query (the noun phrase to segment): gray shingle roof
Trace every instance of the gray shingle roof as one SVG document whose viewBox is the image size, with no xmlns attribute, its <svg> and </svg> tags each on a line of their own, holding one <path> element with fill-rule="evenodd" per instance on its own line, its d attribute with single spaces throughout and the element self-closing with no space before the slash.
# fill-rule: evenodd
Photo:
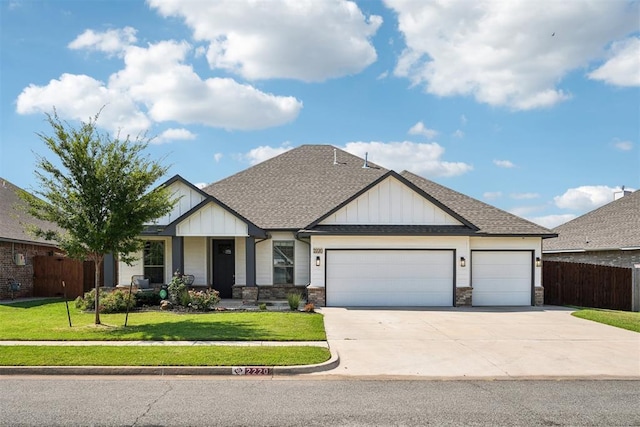
<svg viewBox="0 0 640 427">
<path fill-rule="evenodd" d="M 202 190 L 217 198 L 262 229 L 300 229 L 306 226 L 353 195 L 388 171 L 372 163 L 368 169 L 363 168 L 363 159 L 336 148 L 338 164 L 334 165 L 334 147 L 327 145 L 303 145 L 208 186 Z"/>
<path fill-rule="evenodd" d="M 15 208 L 19 206 L 24 206 L 24 202 L 18 196 L 16 192 L 21 189 L 0 176 L 0 240 L 6 240 L 20 242 L 35 243 L 48 246 L 55 246 L 54 242 L 35 237 L 25 231 L 25 224 L 33 224 L 45 229 L 58 229 L 55 225 L 32 217 L 20 209 Z"/>
<path fill-rule="evenodd" d="M 543 251 L 597 250 L 614 249 L 640 247 L 640 190 L 607 204 L 555 228 L 554 232 L 558 233 L 558 237 L 544 242 Z"/>
<path fill-rule="evenodd" d="M 548 229 L 470 197 L 443 186 L 407 171 L 403 171 L 400 175 L 467 220 L 479 229 L 477 234 L 505 235 L 513 235 L 550 236 L 554 233 Z"/>
<path fill-rule="evenodd" d="M 289 229 L 298 230 L 308 226 L 388 173 L 386 169 L 369 162 L 370 168 L 363 168 L 363 159 L 329 145 L 303 145 L 208 186 L 202 190 L 215 197 L 261 228 L 266 229 Z M 408 172 L 402 172 L 401 178 L 406 179 L 457 215 L 480 229 L 476 234 L 553 236 L 550 230 L 535 224 Z M 334 164 L 334 148 L 336 152 L 338 164 Z M 312 230 L 320 230 L 317 225 Z"/>
</svg>

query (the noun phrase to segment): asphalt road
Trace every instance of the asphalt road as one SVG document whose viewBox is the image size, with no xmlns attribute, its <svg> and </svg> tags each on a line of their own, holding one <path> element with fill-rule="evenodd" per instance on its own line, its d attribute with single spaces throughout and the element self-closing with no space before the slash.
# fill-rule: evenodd
<svg viewBox="0 0 640 427">
<path fill-rule="evenodd" d="M 504 425 L 581 426 L 640 425 L 640 381 L 449 381 L 350 379 L 267 378 L 263 379 L 216 377 L 0 377 L 0 426 L 63 426 L 84 425 L 125 426 L 173 425 L 196 426 L 339 426 L 398 425 L 413 426 L 436 425 Z"/>
</svg>

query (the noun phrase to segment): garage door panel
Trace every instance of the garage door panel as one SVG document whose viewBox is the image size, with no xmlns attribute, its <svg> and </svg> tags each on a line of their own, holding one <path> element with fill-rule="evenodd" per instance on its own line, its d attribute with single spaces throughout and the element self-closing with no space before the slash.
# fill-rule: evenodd
<svg viewBox="0 0 640 427">
<path fill-rule="evenodd" d="M 531 252 L 527 251 L 489 251 L 485 252 L 472 252 L 472 301 L 474 306 L 531 306 L 532 261 Z"/>
<path fill-rule="evenodd" d="M 326 280 L 328 305 L 349 306 L 451 306 L 453 302 L 453 252 L 449 250 L 437 251 L 411 250 L 327 250 L 327 276 Z"/>
</svg>

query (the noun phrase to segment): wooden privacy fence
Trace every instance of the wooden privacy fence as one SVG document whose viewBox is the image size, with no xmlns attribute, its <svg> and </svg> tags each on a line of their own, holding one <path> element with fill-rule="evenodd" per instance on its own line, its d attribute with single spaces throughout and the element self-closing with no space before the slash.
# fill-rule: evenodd
<svg viewBox="0 0 640 427">
<path fill-rule="evenodd" d="M 632 268 L 627 268 L 576 263 L 550 261 L 544 261 L 543 270 L 544 302 L 551 305 L 572 305 L 585 307 L 602 308 L 628 311 L 632 309 Z"/>
<path fill-rule="evenodd" d="M 54 297 L 63 296 L 62 280 L 65 282 L 67 295 L 67 299 L 74 299 L 78 296 L 82 296 L 84 292 L 92 289 L 95 282 L 94 275 L 94 263 L 91 261 L 79 261 L 73 259 L 49 256 L 37 256 L 33 258 L 34 280 L 34 296 L 43 297 Z"/>
</svg>

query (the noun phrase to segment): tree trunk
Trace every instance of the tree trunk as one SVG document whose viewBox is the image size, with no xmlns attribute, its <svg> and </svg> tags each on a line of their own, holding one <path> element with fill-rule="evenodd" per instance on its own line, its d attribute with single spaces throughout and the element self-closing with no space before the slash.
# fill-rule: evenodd
<svg viewBox="0 0 640 427">
<path fill-rule="evenodd" d="M 101 274 L 104 258 L 104 256 L 100 254 L 94 254 L 92 258 L 93 258 L 95 267 L 95 325 L 100 325 L 101 324 L 99 308 L 100 288 L 100 280 Z"/>
</svg>

